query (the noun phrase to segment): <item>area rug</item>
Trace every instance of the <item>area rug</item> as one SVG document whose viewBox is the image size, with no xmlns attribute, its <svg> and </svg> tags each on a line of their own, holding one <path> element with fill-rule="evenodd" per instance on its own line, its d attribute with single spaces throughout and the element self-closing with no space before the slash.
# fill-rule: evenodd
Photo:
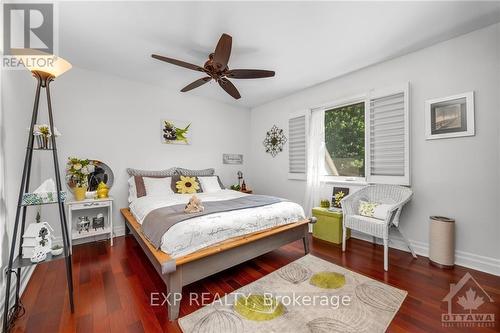
<svg viewBox="0 0 500 333">
<path fill-rule="evenodd" d="M 349 333 L 364 332 L 368 333 L 385 332 L 406 297 L 407 292 L 379 282 L 311 255 L 307 255 L 274 272 L 223 297 L 215 299 L 214 302 L 178 320 L 183 333 L 201 333 L 216 332 L 220 333 L 295 332 L 308 332 L 317 333 L 336 332 Z"/>
</svg>

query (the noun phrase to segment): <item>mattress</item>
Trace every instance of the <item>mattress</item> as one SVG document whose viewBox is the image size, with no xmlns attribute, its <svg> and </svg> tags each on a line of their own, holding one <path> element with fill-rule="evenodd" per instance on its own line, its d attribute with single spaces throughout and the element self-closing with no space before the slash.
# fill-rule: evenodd
<svg viewBox="0 0 500 333">
<path fill-rule="evenodd" d="M 176 224 L 165 233 L 162 238 L 160 249 L 174 258 L 183 256 L 232 238 L 296 222 L 305 218 L 304 210 L 300 205 L 287 201 L 283 201 L 271 205 L 226 212 L 215 213 L 189 219 Z M 147 196 L 136 199 L 130 204 L 130 211 L 141 225 L 148 213 L 158 208 L 180 204 L 187 204 L 192 194 L 172 194 L 163 196 Z M 231 190 L 221 190 L 216 192 L 196 194 L 202 202 L 228 200 L 248 195 L 243 193 Z"/>
</svg>

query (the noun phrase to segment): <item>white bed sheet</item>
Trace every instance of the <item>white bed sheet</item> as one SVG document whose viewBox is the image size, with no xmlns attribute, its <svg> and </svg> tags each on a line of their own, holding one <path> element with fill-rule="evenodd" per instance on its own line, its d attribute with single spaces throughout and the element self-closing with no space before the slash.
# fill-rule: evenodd
<svg viewBox="0 0 500 333">
<path fill-rule="evenodd" d="M 173 225 L 163 236 L 160 249 L 174 257 L 180 257 L 231 238 L 295 222 L 305 218 L 304 210 L 300 205 L 287 201 L 270 205 L 226 212 L 216 213 L 189 219 Z M 147 196 L 136 199 L 130 205 L 131 212 L 141 225 L 148 213 L 157 208 L 180 204 L 187 204 L 192 194 L 174 194 L 166 196 Z M 215 192 L 195 194 L 204 202 L 224 200 L 228 200 L 248 195 L 243 193 L 231 190 L 223 190 Z"/>
</svg>

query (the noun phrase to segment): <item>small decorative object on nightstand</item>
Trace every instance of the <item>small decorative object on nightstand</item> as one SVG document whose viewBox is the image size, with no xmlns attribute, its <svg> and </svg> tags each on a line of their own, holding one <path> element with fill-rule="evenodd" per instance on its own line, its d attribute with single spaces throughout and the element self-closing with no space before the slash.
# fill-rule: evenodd
<svg viewBox="0 0 500 333">
<path fill-rule="evenodd" d="M 98 186 L 97 189 L 97 196 L 99 199 L 103 199 L 108 197 L 109 189 L 107 185 L 103 182 L 101 181 Z"/>
<path fill-rule="evenodd" d="M 77 231 L 80 235 L 83 232 L 89 232 L 90 228 L 90 221 L 88 216 L 80 216 L 79 218 L 78 216 L 78 221 L 76 227 L 77 227 Z"/>
<path fill-rule="evenodd" d="M 248 194 L 252 194 L 254 192 L 250 189 L 244 189 L 246 190 L 241 189 L 240 192 Z"/>
<path fill-rule="evenodd" d="M 322 199 L 320 202 L 320 207 L 323 208 L 330 208 L 330 201 L 326 199 Z"/>
<path fill-rule="evenodd" d="M 103 199 L 88 199 L 81 201 L 72 201 L 67 203 L 68 209 L 68 223 L 72 242 L 78 240 L 88 239 L 92 240 L 97 236 L 108 235 L 112 247 L 113 243 L 113 197 L 108 197 Z"/>
<path fill-rule="evenodd" d="M 349 188 L 338 187 L 334 187 L 332 197 L 332 206 L 336 208 L 341 208 L 341 204 L 340 203 L 343 198 L 349 194 Z"/>
<path fill-rule="evenodd" d="M 317 222 L 313 226 L 313 237 L 326 241 L 337 244 L 342 244 L 342 226 L 343 216 L 341 211 L 331 211 L 327 208 L 315 207 L 312 211 L 312 215 L 317 218 Z M 347 238 L 351 237 L 350 236 L 350 229 L 347 233 Z"/>
<path fill-rule="evenodd" d="M 102 213 L 100 213 L 95 217 L 93 218 L 92 223 L 92 227 L 95 231 L 96 230 L 99 228 L 104 230 L 105 229 L 104 216 Z"/>
</svg>

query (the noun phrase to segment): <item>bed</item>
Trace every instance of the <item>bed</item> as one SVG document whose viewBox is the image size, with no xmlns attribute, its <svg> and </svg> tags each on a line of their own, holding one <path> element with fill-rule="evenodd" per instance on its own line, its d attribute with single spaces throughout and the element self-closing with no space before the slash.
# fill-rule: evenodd
<svg viewBox="0 0 500 333">
<path fill-rule="evenodd" d="M 170 227 L 160 240 L 153 241 L 143 225 L 152 214 L 165 207 L 187 203 L 192 194 L 174 194 L 161 196 L 142 197 L 132 201 L 128 208 L 122 208 L 121 212 L 125 219 L 126 231 L 133 235 L 167 286 L 167 307 L 169 320 L 178 319 L 180 301 L 179 297 L 182 293 L 182 287 L 216 273 L 271 251 L 296 240 L 303 240 L 305 254 L 309 253 L 308 236 L 308 224 L 315 222 L 313 218 L 306 218 L 300 205 L 284 200 L 265 205 L 249 208 L 212 213 L 187 219 Z M 259 199 L 263 196 L 254 196 L 231 190 L 222 190 L 212 193 L 196 193 L 205 205 L 213 204 L 223 204 L 239 200 Z"/>
</svg>

